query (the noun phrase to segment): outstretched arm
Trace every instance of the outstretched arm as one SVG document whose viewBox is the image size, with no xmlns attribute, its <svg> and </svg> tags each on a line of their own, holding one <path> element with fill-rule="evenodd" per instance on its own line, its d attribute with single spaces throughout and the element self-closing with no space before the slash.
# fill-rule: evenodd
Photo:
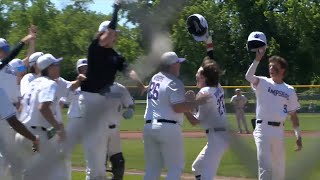
<svg viewBox="0 0 320 180">
<path fill-rule="evenodd" d="M 257 86 L 259 82 L 259 80 L 255 75 L 255 74 L 257 67 L 261 60 L 264 54 L 266 49 L 264 48 L 266 47 L 263 47 L 256 51 L 256 57 L 252 64 L 250 66 L 245 76 L 245 77 L 249 82 L 255 86 Z"/>
</svg>

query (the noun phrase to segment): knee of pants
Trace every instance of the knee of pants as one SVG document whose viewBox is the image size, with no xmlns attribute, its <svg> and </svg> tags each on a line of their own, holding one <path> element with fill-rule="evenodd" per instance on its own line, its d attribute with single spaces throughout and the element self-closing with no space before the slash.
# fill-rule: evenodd
<svg viewBox="0 0 320 180">
<path fill-rule="evenodd" d="M 114 179 L 122 179 L 124 174 L 125 166 L 125 160 L 122 153 L 118 153 L 113 155 L 110 157 L 110 159 L 112 166 L 112 172 L 114 176 Z"/>
</svg>

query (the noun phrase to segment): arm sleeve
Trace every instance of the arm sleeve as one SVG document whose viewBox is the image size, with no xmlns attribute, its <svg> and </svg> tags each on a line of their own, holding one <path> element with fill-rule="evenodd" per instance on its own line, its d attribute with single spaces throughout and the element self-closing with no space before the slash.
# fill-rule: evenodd
<svg viewBox="0 0 320 180">
<path fill-rule="evenodd" d="M 108 28 L 115 30 L 117 26 L 118 12 L 120 9 L 120 5 L 118 4 L 114 4 L 113 9 L 112 19 L 108 26 Z"/>
<path fill-rule="evenodd" d="M 0 112 L 0 121 L 3 120 L 5 120 L 15 115 L 16 113 L 14 106 L 12 104 L 9 99 L 4 90 L 0 88 L 0 107 L 1 105 Z"/>
<path fill-rule="evenodd" d="M 182 83 L 172 82 L 168 85 L 167 90 L 168 94 L 169 92 L 169 100 L 171 104 L 176 104 L 180 103 L 185 102 L 185 89 Z"/>
<path fill-rule="evenodd" d="M 294 112 L 300 108 L 300 104 L 299 104 L 297 95 L 295 91 L 293 89 L 293 93 L 289 96 L 289 101 L 288 105 L 287 109 L 288 107 L 288 112 L 291 113 L 289 112 Z"/>
<path fill-rule="evenodd" d="M 245 77 L 247 81 L 248 81 L 252 84 L 256 83 L 258 79 L 257 78 L 255 75 L 256 70 L 259 63 L 258 61 L 254 60 L 252 64 L 250 66 L 247 72 L 246 73 Z"/>
<path fill-rule="evenodd" d="M 0 66 L 0 70 L 6 66 L 9 62 L 17 56 L 25 44 L 23 42 L 19 42 L 13 49 L 7 57 L 1 60 Z"/>
<path fill-rule="evenodd" d="M 53 102 L 55 100 L 57 88 L 57 84 L 55 83 L 53 83 L 47 86 L 40 90 L 38 98 L 40 103 L 49 102 Z"/>
<path fill-rule="evenodd" d="M 121 99 L 122 103 L 122 104 L 125 108 L 129 107 L 129 106 L 134 104 L 133 99 L 128 90 L 124 87 L 123 86 L 122 94 L 123 94 Z"/>
<path fill-rule="evenodd" d="M 230 101 L 232 104 L 234 100 L 234 97 L 233 95 Z"/>
</svg>

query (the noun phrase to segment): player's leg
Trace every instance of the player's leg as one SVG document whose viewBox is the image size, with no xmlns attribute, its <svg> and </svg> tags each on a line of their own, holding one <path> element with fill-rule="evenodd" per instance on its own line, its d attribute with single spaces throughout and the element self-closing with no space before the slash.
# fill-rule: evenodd
<svg viewBox="0 0 320 180">
<path fill-rule="evenodd" d="M 238 129 L 239 133 L 242 133 L 241 121 L 241 117 L 239 111 L 240 110 L 236 108 L 235 113 L 237 121 Z"/>
<path fill-rule="evenodd" d="M 207 148 L 204 153 L 203 164 L 203 168 L 201 172 L 201 180 L 211 179 L 215 179 L 214 178 L 216 174 L 223 155 L 228 146 L 228 136 L 227 132 L 215 132 L 211 131 L 208 135 L 208 141 Z"/>
<path fill-rule="evenodd" d="M 143 136 L 144 146 L 145 169 L 145 171 L 144 180 L 157 180 L 160 178 L 162 166 L 163 166 L 163 162 L 161 157 L 160 146 L 159 142 L 156 141 L 156 137 L 154 137 L 158 135 L 153 131 L 157 131 L 152 129 L 152 125 L 150 124 L 146 124 L 144 128 Z"/>
<path fill-rule="evenodd" d="M 259 176 L 259 180 L 268 180 L 272 179 L 272 169 L 271 148 L 269 140 L 269 138 L 261 135 L 256 134 L 258 133 L 257 128 L 259 127 L 256 127 L 256 129 L 254 133 L 254 137 L 257 150 L 258 168 Z"/>
<path fill-rule="evenodd" d="M 183 139 L 182 132 L 179 124 L 168 124 L 168 123 L 162 125 L 161 133 L 159 137 L 160 142 L 161 146 L 161 150 L 164 161 L 164 164 L 168 171 L 167 174 L 166 180 L 175 180 L 180 179 L 185 164 L 184 159 L 184 154 Z"/>
<path fill-rule="evenodd" d="M 240 112 L 240 116 L 243 124 L 247 134 L 248 133 L 249 133 L 248 125 L 247 124 L 245 114 L 244 109 L 241 109 Z"/>
<path fill-rule="evenodd" d="M 117 128 L 113 128 L 115 129 L 108 129 L 111 131 L 110 136 L 112 136 L 108 139 L 110 139 L 108 149 L 110 160 L 112 167 L 111 172 L 112 170 L 113 176 L 112 180 L 122 180 L 123 178 L 125 167 L 125 160 L 122 153 L 121 142 L 119 129 Z"/>
<path fill-rule="evenodd" d="M 285 158 L 284 141 L 282 137 L 275 137 L 271 139 L 272 153 L 272 179 L 283 180 L 285 179 Z"/>
<path fill-rule="evenodd" d="M 203 161 L 204 161 L 205 150 L 206 151 L 208 143 L 207 143 L 198 155 L 197 157 L 192 164 L 192 170 L 195 176 L 196 180 L 201 180 L 201 173 L 204 165 Z"/>
</svg>

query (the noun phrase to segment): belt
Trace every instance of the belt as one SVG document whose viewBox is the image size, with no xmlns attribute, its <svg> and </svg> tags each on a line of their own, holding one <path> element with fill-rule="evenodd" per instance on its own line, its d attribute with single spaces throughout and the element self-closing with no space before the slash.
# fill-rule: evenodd
<svg viewBox="0 0 320 180">
<path fill-rule="evenodd" d="M 32 129 L 38 129 L 43 131 L 47 131 L 47 128 L 40 126 L 31 126 Z"/>
<path fill-rule="evenodd" d="M 219 132 L 220 130 L 220 132 L 225 131 L 226 131 L 226 128 L 215 128 L 211 129 L 212 130 L 215 132 Z M 211 130 L 209 129 L 207 129 L 205 131 L 207 135 L 210 131 Z"/>
<path fill-rule="evenodd" d="M 157 119 L 157 122 L 167 123 L 176 124 L 177 122 L 178 121 L 171 120 L 161 119 Z M 150 123 L 153 121 L 151 120 L 146 120 L 146 124 Z"/>
<path fill-rule="evenodd" d="M 117 127 L 116 126 L 114 123 L 113 125 L 109 125 L 109 129 L 113 129 Z"/>
<path fill-rule="evenodd" d="M 277 127 L 281 125 L 283 123 L 279 122 L 269 121 L 266 123 L 271 126 L 277 126 Z M 262 120 L 258 120 L 256 121 L 258 125 L 259 124 L 260 124 L 264 121 Z M 284 126 L 284 123 L 283 124 Z"/>
</svg>

